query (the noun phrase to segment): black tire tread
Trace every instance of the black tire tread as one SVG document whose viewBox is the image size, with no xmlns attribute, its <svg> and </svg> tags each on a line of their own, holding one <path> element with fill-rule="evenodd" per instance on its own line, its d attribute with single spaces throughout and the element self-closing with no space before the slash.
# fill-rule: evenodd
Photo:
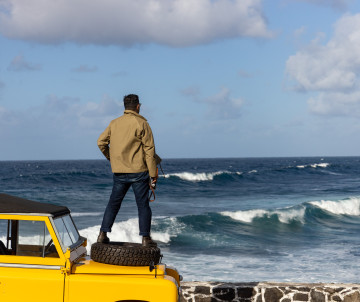
<svg viewBox="0 0 360 302">
<path fill-rule="evenodd" d="M 108 243 L 96 243 L 92 244 L 91 249 L 91 253 L 90 255 L 91 259 L 97 262 L 108 264 L 124 266 L 147 266 L 153 263 L 153 264 L 157 265 L 160 261 L 161 257 L 160 249 L 157 247 L 144 247 L 140 244 L 136 243 L 120 242 L 112 242 Z"/>
</svg>

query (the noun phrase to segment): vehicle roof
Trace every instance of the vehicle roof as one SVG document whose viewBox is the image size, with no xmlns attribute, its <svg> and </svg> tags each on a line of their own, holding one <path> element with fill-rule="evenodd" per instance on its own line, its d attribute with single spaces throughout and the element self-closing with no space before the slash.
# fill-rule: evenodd
<svg viewBox="0 0 360 302">
<path fill-rule="evenodd" d="M 0 214 L 9 214 L 40 215 L 51 216 L 55 217 L 64 215 L 70 213 L 70 210 L 66 206 L 61 206 L 29 200 L 22 198 L 2 193 L 0 193 Z"/>
</svg>

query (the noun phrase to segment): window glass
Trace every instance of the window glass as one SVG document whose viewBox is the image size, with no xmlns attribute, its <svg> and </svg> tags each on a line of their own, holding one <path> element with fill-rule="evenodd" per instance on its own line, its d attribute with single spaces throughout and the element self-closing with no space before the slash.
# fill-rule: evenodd
<svg viewBox="0 0 360 302">
<path fill-rule="evenodd" d="M 44 221 L 36 221 L 18 220 L 18 239 L 16 251 L 16 255 L 26 256 L 45 257 L 58 257 L 58 254 L 54 245 L 52 239 Z"/>
<path fill-rule="evenodd" d="M 7 232 L 8 220 L 0 219 L 0 255 L 4 255 L 8 254 L 8 251 L 6 247 L 7 243 L 6 239 L 7 237 Z"/>
<path fill-rule="evenodd" d="M 21 256 L 44 257 L 59 257 L 55 246 L 44 221 L 14 220 L 0 219 L 0 255 L 16 255 Z"/>
<path fill-rule="evenodd" d="M 63 242 L 63 246 L 68 247 L 77 242 L 80 238 L 80 236 L 75 225 L 74 224 L 70 216 L 68 215 L 62 217 L 56 218 L 54 220 L 55 226 L 57 230 L 60 237 L 59 239 Z"/>
<path fill-rule="evenodd" d="M 7 220 L 3 219 L 0 219 L 0 240 L 4 242 L 6 244 L 7 228 L 8 224 L 8 220 L 6 219 Z"/>
<path fill-rule="evenodd" d="M 44 222 L 42 221 L 27 221 L 23 220 L 25 221 L 19 221 L 19 235 L 18 244 L 23 245 L 44 245 L 46 239 L 48 241 L 51 239 L 48 231 Z"/>
</svg>

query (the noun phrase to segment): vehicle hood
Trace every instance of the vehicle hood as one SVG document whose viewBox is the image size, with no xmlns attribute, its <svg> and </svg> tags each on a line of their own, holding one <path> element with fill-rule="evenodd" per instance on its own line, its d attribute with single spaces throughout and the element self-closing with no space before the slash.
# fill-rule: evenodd
<svg viewBox="0 0 360 302">
<path fill-rule="evenodd" d="M 155 276 L 155 274 L 158 276 L 164 275 L 166 268 L 164 264 L 156 265 L 156 271 L 155 269 L 150 272 L 150 266 L 120 266 L 100 263 L 94 261 L 90 259 L 81 259 L 72 266 L 71 273 L 74 274 L 85 274 L 118 275 L 150 275 Z"/>
</svg>

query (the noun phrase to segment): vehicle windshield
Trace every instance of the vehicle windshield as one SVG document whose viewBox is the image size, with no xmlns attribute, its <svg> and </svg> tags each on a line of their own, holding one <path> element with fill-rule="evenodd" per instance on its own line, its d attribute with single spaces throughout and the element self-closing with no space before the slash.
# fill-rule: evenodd
<svg viewBox="0 0 360 302">
<path fill-rule="evenodd" d="M 76 227 L 73 222 L 72 217 L 71 219 L 70 215 L 64 215 L 66 216 L 59 217 L 54 219 L 55 226 L 60 237 L 59 239 L 62 243 L 63 248 L 64 247 L 69 247 L 75 243 L 80 239 L 80 236 Z"/>
</svg>

